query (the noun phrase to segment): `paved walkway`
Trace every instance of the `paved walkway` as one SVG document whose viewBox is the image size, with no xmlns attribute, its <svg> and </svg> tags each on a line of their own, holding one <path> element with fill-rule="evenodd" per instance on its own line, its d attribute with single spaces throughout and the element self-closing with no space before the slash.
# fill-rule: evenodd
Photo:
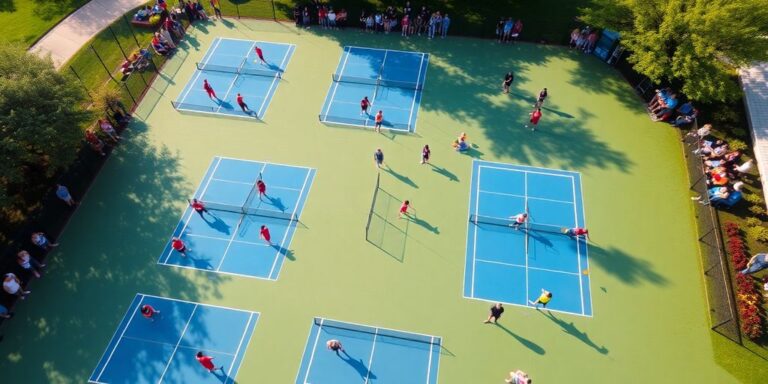
<svg viewBox="0 0 768 384">
<path fill-rule="evenodd" d="M 761 180 L 766 200 L 768 202 L 768 62 L 753 65 L 740 71 L 740 76 L 745 99 L 745 103 L 746 107 L 754 144 L 755 159 L 761 176 Z"/>
<path fill-rule="evenodd" d="M 123 14 L 136 7 L 145 4 L 148 0 L 92 0 L 73 13 L 52 29 L 30 49 L 43 56 L 50 53 L 56 67 L 60 67 L 65 63 L 84 45 L 98 33 Z"/>
</svg>

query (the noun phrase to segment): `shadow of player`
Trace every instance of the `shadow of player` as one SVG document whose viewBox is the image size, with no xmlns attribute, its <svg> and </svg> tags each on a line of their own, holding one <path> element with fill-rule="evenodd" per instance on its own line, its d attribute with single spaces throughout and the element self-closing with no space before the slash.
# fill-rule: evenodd
<svg viewBox="0 0 768 384">
<path fill-rule="evenodd" d="M 377 379 L 376 375 L 368 369 L 362 359 L 358 359 L 356 360 L 350 356 L 346 351 L 342 351 L 342 354 L 337 354 L 341 359 L 355 369 L 362 378 L 366 378 L 369 380 L 373 380 Z"/>
<path fill-rule="evenodd" d="M 381 169 L 390 174 L 398 180 L 414 188 L 418 188 L 418 185 L 412 180 L 407 176 L 401 174 L 395 171 L 389 167 L 386 167 Z"/>
<path fill-rule="evenodd" d="M 432 170 L 437 173 L 444 176 L 450 180 L 451 181 L 459 182 L 459 178 L 453 173 L 444 168 L 436 166 L 430 163 L 429 165 L 433 168 Z"/>
<path fill-rule="evenodd" d="M 285 212 L 287 208 L 286 207 L 282 201 L 282 199 L 278 197 L 271 197 L 267 195 L 264 195 L 270 205 L 274 206 L 274 207 L 282 212 Z"/>
<path fill-rule="evenodd" d="M 560 326 L 565 333 L 569 334 L 578 339 L 601 354 L 606 354 L 610 351 L 604 346 L 597 346 L 589 337 L 586 332 L 583 332 L 578 329 L 573 322 L 568 323 L 565 321 L 558 318 L 553 314 L 549 311 L 543 311 L 538 311 L 555 323 Z"/>
<path fill-rule="evenodd" d="M 407 218 L 415 224 L 420 226 L 424 228 L 433 233 L 438 234 L 440 233 L 439 228 L 435 226 L 433 226 L 428 222 L 414 215 L 407 215 L 403 217 Z"/>
<path fill-rule="evenodd" d="M 227 235 L 231 234 L 230 230 L 231 228 L 228 224 L 214 214 L 208 211 L 208 215 L 214 219 L 210 220 L 206 219 L 206 214 L 204 213 L 200 215 L 203 220 L 212 228 L 222 233 Z"/>
</svg>

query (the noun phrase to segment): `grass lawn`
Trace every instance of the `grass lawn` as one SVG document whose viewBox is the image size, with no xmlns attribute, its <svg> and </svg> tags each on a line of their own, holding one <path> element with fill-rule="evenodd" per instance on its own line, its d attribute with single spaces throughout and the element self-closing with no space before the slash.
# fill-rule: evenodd
<svg viewBox="0 0 768 384">
<path fill-rule="evenodd" d="M 293 383 L 314 315 L 443 336 L 445 349 L 440 358 L 439 379 L 442 384 L 500 382 L 509 369 L 525 369 L 537 382 L 570 382 L 577 372 L 598 383 L 635 382 L 652 371 L 669 382 L 761 382 L 768 374 L 768 365 L 750 352 L 723 343 L 709 329 L 695 230 L 678 133 L 649 121 L 640 100 L 616 71 L 594 58 L 553 46 L 526 44 L 503 46 L 477 39 L 459 38 L 433 41 L 349 32 L 296 31 L 269 23 L 245 20 L 196 27 L 179 53 L 169 61 L 137 112 L 137 119 L 92 186 L 59 241 L 61 245 L 51 256 L 47 275 L 34 283 L 32 296 L 17 309 L 16 319 L 8 324 L 0 351 L 0 367 L 9 381 L 67 383 L 87 381 L 132 297 L 139 292 L 257 311 L 262 313 L 236 381 L 241 382 Z M 529 308 L 509 307 L 499 327 L 480 323 L 487 315 L 488 303 L 462 298 L 471 157 L 455 153 L 448 144 L 463 130 L 476 147 L 471 156 L 487 160 L 572 170 L 581 172 L 586 215 L 593 241 L 589 250 L 593 318 L 563 315 L 552 318 Z M 204 171 L 215 155 L 316 167 L 317 174 L 279 280 L 274 282 L 159 266 L 155 263 Z M 431 56 L 416 135 L 378 135 L 368 131 L 324 126 L 316 120 L 344 45 L 365 46 L 428 52 Z M 179 113 L 167 102 L 178 96 L 215 36 L 296 43 L 296 52 L 272 100 L 264 123 Z M 402 260 L 395 260 L 362 238 L 376 172 L 370 157 L 375 148 L 382 147 L 393 173 L 382 173 L 382 189 L 401 199 L 411 199 L 428 228 L 413 221 L 406 229 Z M 545 85 L 550 91 L 540 129 L 535 133 L 522 129 L 535 93 Z M 517 74 L 511 95 L 500 94 L 500 76 L 511 68 Z M 417 164 L 422 145 L 432 146 L 432 161 L 442 172 Z M 96 309 L 83 316 L 83 304 Z"/>
<path fill-rule="evenodd" d="M 28 0 L 0 0 L 0 42 L 14 42 L 29 45 L 44 34 L 64 17 L 90 0 L 40 0 L 36 1 Z"/>
</svg>

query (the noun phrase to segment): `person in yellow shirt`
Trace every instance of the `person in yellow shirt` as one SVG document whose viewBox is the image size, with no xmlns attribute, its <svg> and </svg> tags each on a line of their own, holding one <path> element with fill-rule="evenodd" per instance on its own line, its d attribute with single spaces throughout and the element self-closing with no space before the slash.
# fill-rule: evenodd
<svg viewBox="0 0 768 384">
<path fill-rule="evenodd" d="M 545 309 L 547 305 L 551 300 L 553 296 L 552 293 L 544 289 L 541 289 L 541 294 L 537 300 L 535 301 L 530 301 L 528 302 L 535 307 L 537 310 L 540 303 Z"/>
</svg>

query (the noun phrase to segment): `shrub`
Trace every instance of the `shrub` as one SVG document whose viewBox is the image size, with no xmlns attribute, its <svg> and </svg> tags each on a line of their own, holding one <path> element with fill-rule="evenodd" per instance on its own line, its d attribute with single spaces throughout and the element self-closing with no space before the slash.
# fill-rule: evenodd
<svg viewBox="0 0 768 384">
<path fill-rule="evenodd" d="M 763 316 L 762 298 L 753 278 L 749 276 L 736 273 L 735 279 L 737 308 L 740 320 L 741 330 L 744 335 L 754 340 L 761 338 L 764 333 L 762 318 Z M 727 239 L 727 250 L 730 256 L 734 269 L 738 271 L 745 268 L 749 258 L 748 254 L 739 225 L 733 222 L 726 222 L 725 227 Z M 747 231 L 753 230 L 760 227 L 750 227 Z"/>
<path fill-rule="evenodd" d="M 748 209 L 751 213 L 757 216 L 764 216 L 766 213 L 766 209 L 761 205 L 751 205 Z"/>
<path fill-rule="evenodd" d="M 736 139 L 729 139 L 728 142 L 729 148 L 734 151 L 743 151 L 748 148 L 748 145 L 743 141 Z"/>
<path fill-rule="evenodd" d="M 757 226 L 752 226 L 747 228 L 746 233 L 749 238 L 755 241 L 764 242 L 768 242 L 768 228 L 759 225 Z"/>
<path fill-rule="evenodd" d="M 760 194 L 750 193 L 743 193 L 743 196 L 744 200 L 753 204 L 758 204 L 762 205 L 764 202 L 763 198 Z"/>
<path fill-rule="evenodd" d="M 749 227 L 753 227 L 762 226 L 763 224 L 762 220 L 752 217 L 750 217 L 745 219 L 745 224 Z"/>
</svg>

